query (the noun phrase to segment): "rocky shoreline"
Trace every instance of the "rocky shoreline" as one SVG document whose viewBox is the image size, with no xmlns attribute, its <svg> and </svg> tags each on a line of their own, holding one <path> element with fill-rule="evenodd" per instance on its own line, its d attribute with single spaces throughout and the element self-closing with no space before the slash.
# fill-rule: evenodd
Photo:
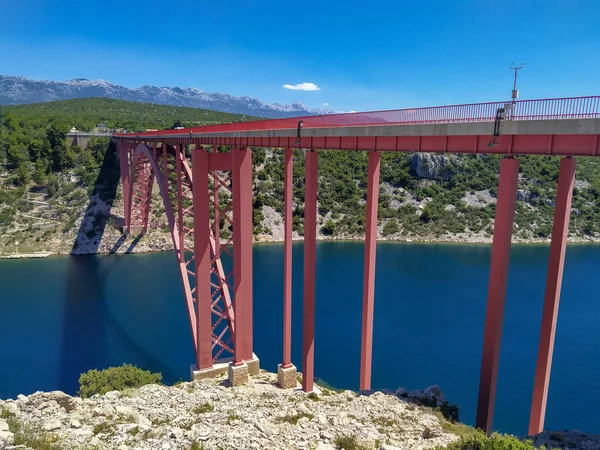
<svg viewBox="0 0 600 450">
<path fill-rule="evenodd" d="M 316 385 L 312 394 L 302 392 L 299 382 L 295 389 L 280 389 L 275 374 L 262 370 L 250 378 L 247 384 L 239 387 L 230 387 L 225 377 L 184 382 L 171 386 L 151 384 L 140 388 L 109 392 L 84 399 L 70 396 L 60 391 L 37 392 L 28 396 L 20 395 L 16 399 L 0 400 L 0 450 L 138 450 L 304 449 L 309 450 L 439 450 L 470 436 L 482 436 L 472 428 L 450 420 L 448 405 L 439 387 L 431 386 L 425 390 L 367 391 L 362 392 L 340 391 Z M 600 436 L 575 431 L 545 432 L 528 439 L 537 449 L 597 450 L 600 446 Z"/>
<path fill-rule="evenodd" d="M 111 233 L 112 240 L 123 239 L 123 243 L 119 249 L 112 251 L 113 245 L 102 245 L 98 248 L 86 249 L 85 245 L 73 251 L 64 246 L 51 251 L 46 251 L 23 253 L 0 253 L 0 259 L 18 259 L 41 258 L 71 254 L 84 255 L 118 253 L 147 253 L 169 251 L 173 250 L 169 233 L 151 232 L 140 240 L 130 251 L 125 250 L 135 241 L 133 237 L 124 238 L 119 234 Z M 441 237 L 426 237 L 378 238 L 378 242 L 395 243 L 444 244 L 471 245 L 490 245 L 493 237 L 467 236 L 443 236 Z M 316 239 L 323 242 L 333 241 L 338 242 L 363 242 L 365 237 L 353 236 L 343 236 L 335 237 L 321 236 Z M 255 237 L 254 245 L 283 243 L 283 239 L 276 239 L 271 235 L 262 234 Z M 513 239 L 513 244 L 524 245 L 546 245 L 550 243 L 550 239 L 517 239 Z M 586 238 L 576 237 L 569 237 L 569 244 L 600 244 L 600 238 L 590 237 Z M 303 237 L 294 235 L 293 242 L 303 242 Z M 103 237 L 102 243 L 111 240 Z"/>
<path fill-rule="evenodd" d="M 61 392 L 37 392 L 29 396 L 19 395 L 16 400 L 0 401 L 0 449 L 25 450 L 33 440 L 52 442 L 56 448 L 67 450 L 100 449 L 128 450 L 133 449 L 307 449 L 330 450 L 340 447 L 340 442 L 355 442 L 361 449 L 408 450 L 443 448 L 458 438 L 441 414 L 431 409 L 418 406 L 418 399 L 426 399 L 434 404 L 444 400 L 438 387 L 431 387 L 423 391 L 369 392 L 359 394 L 351 391 L 337 392 L 318 385 L 313 394 L 306 394 L 299 389 L 281 389 L 276 384 L 276 375 L 263 370 L 244 386 L 231 388 L 223 378 L 185 382 L 175 386 L 147 385 L 135 390 L 113 391 L 86 399 L 72 397 Z M 12 446 L 18 441 L 24 446 Z"/>
</svg>

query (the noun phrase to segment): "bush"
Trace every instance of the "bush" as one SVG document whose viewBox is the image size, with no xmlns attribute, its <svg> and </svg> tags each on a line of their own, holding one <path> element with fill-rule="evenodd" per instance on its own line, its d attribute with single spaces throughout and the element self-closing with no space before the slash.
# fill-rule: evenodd
<svg viewBox="0 0 600 450">
<path fill-rule="evenodd" d="M 321 229 L 321 233 L 326 236 L 330 236 L 335 234 L 336 228 L 336 224 L 333 220 L 329 219 L 328 219 Z"/>
<path fill-rule="evenodd" d="M 383 228 L 382 233 L 385 236 L 391 235 L 396 233 L 399 231 L 399 227 L 397 221 L 394 219 L 390 219 L 392 220 L 387 221 Z"/>
<path fill-rule="evenodd" d="M 153 373 L 138 368 L 132 365 L 125 364 L 120 367 L 112 367 L 99 371 L 94 369 L 82 374 L 79 379 L 80 388 L 79 395 L 83 398 L 88 398 L 95 394 L 102 395 L 110 391 L 117 390 L 123 390 L 127 388 L 137 388 L 149 384 L 157 384 L 161 382 L 163 376 L 159 373 Z"/>
<path fill-rule="evenodd" d="M 482 431 L 478 431 L 467 437 L 463 437 L 458 441 L 454 442 L 445 448 L 448 450 L 535 450 L 535 448 L 531 442 L 532 441 L 520 441 L 517 437 L 494 434 L 490 437 L 487 437 Z"/>
</svg>

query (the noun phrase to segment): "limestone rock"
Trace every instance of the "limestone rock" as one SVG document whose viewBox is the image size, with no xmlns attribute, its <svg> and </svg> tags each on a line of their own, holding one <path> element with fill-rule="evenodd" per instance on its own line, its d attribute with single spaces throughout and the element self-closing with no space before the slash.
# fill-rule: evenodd
<svg viewBox="0 0 600 450">
<path fill-rule="evenodd" d="M 121 393 L 118 391 L 110 391 L 105 394 L 105 398 L 111 400 L 115 400 L 121 397 Z"/>
<path fill-rule="evenodd" d="M 2 407 L 2 409 L 8 413 L 10 415 L 14 415 L 16 416 L 20 414 L 20 410 L 16 402 L 6 402 Z"/>
<path fill-rule="evenodd" d="M 410 170 L 411 174 L 421 179 L 438 180 L 449 180 L 458 171 L 449 156 L 426 153 L 414 153 L 411 158 L 410 163 Z"/>
<path fill-rule="evenodd" d="M 0 448 L 5 448 L 5 447 L 13 444 L 14 442 L 14 434 L 8 431 L 0 431 Z"/>
<path fill-rule="evenodd" d="M 95 447 L 125 450 L 187 450 L 195 443 L 208 449 L 231 448 L 268 450 L 307 449 L 333 450 L 333 440 L 340 435 L 352 436 L 369 448 L 374 448 L 375 442 L 384 442 L 392 449 L 428 450 L 445 446 L 458 437 L 444 432 L 437 417 L 415 408 L 407 408 L 406 400 L 396 395 L 407 395 L 406 390 L 378 392 L 373 390 L 360 396 L 350 390 L 338 393 L 315 387 L 318 397 L 308 395 L 299 390 L 278 388 L 276 374 L 261 372 L 249 378 L 245 385 L 233 388 L 223 386 L 224 378 L 198 380 L 185 384 L 184 388 L 153 385 L 144 386 L 130 395 L 114 392 L 82 400 L 59 392 L 46 393 L 40 392 L 14 402 L 0 401 L 0 408 L 5 409 L 8 404 L 19 405 L 20 413 L 17 420 L 41 433 L 50 433 L 59 439 L 58 446 L 67 450 Z M 14 442 L 5 420 L 0 422 L 1 449 Z M 444 398 L 438 387 L 432 386 L 417 393 L 435 399 Z M 423 438 L 424 430 L 429 430 L 427 439 Z M 394 426 L 376 425 L 393 422 Z"/>
<path fill-rule="evenodd" d="M 302 403 L 298 406 L 297 410 L 299 414 L 302 414 L 307 415 L 312 413 L 304 403 Z"/>
<path fill-rule="evenodd" d="M 316 450 L 335 450 L 335 446 L 334 448 L 332 445 L 324 443 L 319 443 L 316 448 Z"/>
<path fill-rule="evenodd" d="M 42 429 L 45 431 L 52 431 L 60 429 L 62 426 L 61 421 L 57 419 L 53 419 L 46 422 L 42 425 Z"/>
</svg>

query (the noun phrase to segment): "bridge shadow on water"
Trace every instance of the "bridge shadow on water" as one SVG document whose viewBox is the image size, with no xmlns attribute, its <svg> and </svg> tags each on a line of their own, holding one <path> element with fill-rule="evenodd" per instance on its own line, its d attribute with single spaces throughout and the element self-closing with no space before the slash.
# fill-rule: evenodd
<svg viewBox="0 0 600 450">
<path fill-rule="evenodd" d="M 57 389 L 73 394 L 77 391 L 79 375 L 91 369 L 100 369 L 130 361 L 112 361 L 110 355 L 110 347 L 127 348 L 127 354 L 134 354 L 143 365 L 162 372 L 165 377 L 173 377 L 168 368 L 139 344 L 129 331 L 111 311 L 110 304 L 111 293 L 106 291 L 107 278 L 115 271 L 126 256 L 116 255 L 117 251 L 130 254 L 142 236 L 135 237 L 124 252 L 120 249 L 128 239 L 123 235 L 114 243 L 109 254 L 96 255 L 107 227 L 111 221 L 117 226 L 124 224 L 124 218 L 107 214 L 99 215 L 96 206 L 98 198 L 109 205 L 113 205 L 116 197 L 119 180 L 119 165 L 115 145 L 111 143 L 108 148 L 91 196 L 90 200 L 73 245 L 69 259 L 63 308 L 58 381 Z M 92 242 L 87 235 L 90 221 L 94 224 L 96 232 Z M 82 251 L 81 243 L 87 241 L 84 255 Z"/>
</svg>

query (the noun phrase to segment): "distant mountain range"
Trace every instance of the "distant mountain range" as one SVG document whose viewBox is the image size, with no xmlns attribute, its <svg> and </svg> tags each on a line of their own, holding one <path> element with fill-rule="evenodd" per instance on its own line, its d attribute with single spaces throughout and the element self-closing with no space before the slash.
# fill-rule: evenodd
<svg viewBox="0 0 600 450">
<path fill-rule="evenodd" d="M 237 97 L 226 94 L 205 92 L 195 88 L 143 86 L 131 89 L 102 80 L 91 80 L 78 78 L 62 82 L 58 81 L 34 80 L 23 77 L 0 75 L 0 105 L 12 105 L 72 99 L 78 98 L 101 97 L 149 103 L 200 108 L 224 112 L 250 115 L 268 118 L 275 118 L 332 113 L 332 110 L 311 109 L 299 102 L 294 102 L 289 105 L 282 105 L 275 103 L 267 103 L 255 98 L 247 97 Z"/>
</svg>

